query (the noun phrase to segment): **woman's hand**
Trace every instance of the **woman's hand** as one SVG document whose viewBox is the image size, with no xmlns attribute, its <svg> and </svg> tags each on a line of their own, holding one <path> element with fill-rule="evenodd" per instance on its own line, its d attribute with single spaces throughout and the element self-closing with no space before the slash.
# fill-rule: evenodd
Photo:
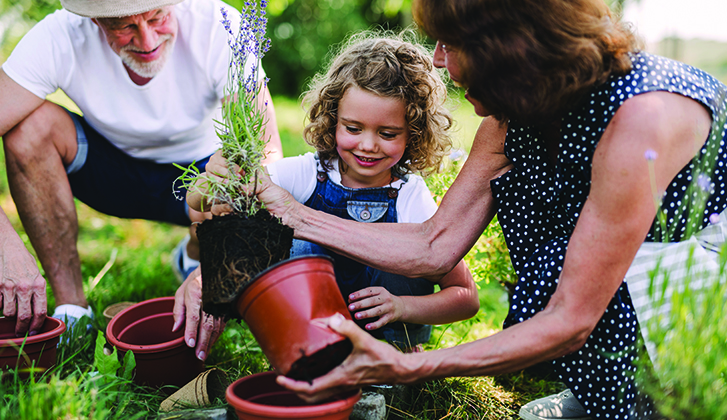
<svg viewBox="0 0 727 420">
<path fill-rule="evenodd" d="M 286 190 L 274 184 L 265 170 L 259 171 L 255 185 L 248 185 L 244 192 L 248 194 L 256 194 L 260 200 L 265 206 L 270 213 L 282 219 L 286 225 L 286 215 L 293 214 L 289 212 L 297 203 L 293 196 Z M 228 164 L 227 160 L 223 157 L 221 151 L 219 150 L 211 156 L 205 168 L 206 175 L 211 178 L 216 178 L 224 181 L 229 173 Z M 232 211 L 228 204 L 211 203 L 202 202 L 202 198 L 200 194 L 188 194 L 187 199 L 189 205 L 196 210 L 203 208 L 215 215 L 223 215 Z M 287 220 L 293 219 L 287 216 Z M 235 167 L 236 172 L 240 169 Z"/>
<path fill-rule="evenodd" d="M 355 389 L 365 385 L 378 384 L 393 384 L 401 381 L 403 376 L 399 374 L 403 365 L 403 358 L 407 356 L 388 344 L 378 341 L 361 329 L 353 322 L 344 318 L 340 313 L 330 317 L 312 321 L 321 323 L 323 327 L 327 327 L 350 339 L 354 347 L 348 358 L 326 375 L 315 379 L 310 383 L 306 381 L 298 381 L 282 376 L 277 377 L 278 384 L 295 392 L 305 401 L 314 402 L 323 400 L 344 391 Z"/>
<path fill-rule="evenodd" d="M 202 285 L 201 270 L 198 266 L 178 289 L 175 295 L 175 301 L 173 310 L 174 324 L 172 331 L 177 331 L 184 322 L 185 326 L 184 340 L 187 345 L 195 349 L 195 353 L 200 360 L 206 359 L 212 346 L 224 329 L 225 325 L 224 320 L 212 316 L 203 311 L 201 307 L 202 297 Z"/>
<path fill-rule="evenodd" d="M 362 319 L 380 317 L 375 321 L 365 325 L 366 330 L 374 330 L 382 327 L 387 324 L 400 320 L 404 316 L 405 304 L 401 298 L 392 294 L 386 289 L 382 287 L 369 287 L 355 292 L 349 295 L 349 302 L 348 309 L 353 312 L 356 319 Z"/>
<path fill-rule="evenodd" d="M 297 212 L 297 206 L 304 206 L 298 203 L 292 195 L 288 191 L 272 182 L 270 177 L 265 170 L 258 171 L 257 182 L 256 186 L 248 185 L 248 193 L 257 195 L 260 201 L 264 204 L 266 209 L 273 215 L 281 219 L 285 225 L 295 228 L 293 224 L 297 220 L 293 217 Z"/>
</svg>

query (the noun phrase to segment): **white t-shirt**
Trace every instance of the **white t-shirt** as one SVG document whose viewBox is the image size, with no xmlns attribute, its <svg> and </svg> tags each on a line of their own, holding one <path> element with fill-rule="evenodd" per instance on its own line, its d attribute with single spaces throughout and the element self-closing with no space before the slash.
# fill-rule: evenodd
<svg viewBox="0 0 727 420">
<path fill-rule="evenodd" d="M 273 182 L 290 192 L 298 202 L 305 203 L 311 196 L 315 190 L 318 170 L 322 170 L 314 153 L 307 153 L 301 156 L 285 158 L 267 165 L 267 170 Z M 437 206 L 430 192 L 423 179 L 417 175 L 409 174 L 406 182 L 397 178 L 390 186 L 394 188 L 400 188 L 396 203 L 397 223 L 420 223 L 429 219 L 437 211 Z M 336 159 L 332 163 L 333 169 L 327 172 L 330 180 L 341 186 L 341 177 Z"/>
<path fill-rule="evenodd" d="M 173 7 L 179 23 L 179 29 L 173 52 L 158 75 L 141 87 L 131 81 L 119 57 L 109 46 L 101 29 L 89 19 L 63 10 L 58 10 L 41 21 L 26 34 L 2 67 L 10 78 L 37 96 L 43 98 L 60 88 L 77 104 L 89 124 L 115 145 L 133 157 L 153 160 L 161 163 L 176 162 L 190 162 L 210 155 L 220 147 L 212 119 L 220 120 L 220 105 L 226 83 L 230 53 L 227 33 L 222 24 L 221 6 L 226 8 L 233 28 L 239 28 L 239 11 L 218 0 L 186 0 Z"/>
</svg>

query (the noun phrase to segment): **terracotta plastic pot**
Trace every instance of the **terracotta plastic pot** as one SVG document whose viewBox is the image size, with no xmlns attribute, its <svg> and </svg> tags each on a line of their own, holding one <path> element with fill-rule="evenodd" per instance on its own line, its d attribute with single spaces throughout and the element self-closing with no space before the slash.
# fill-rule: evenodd
<svg viewBox="0 0 727 420">
<path fill-rule="evenodd" d="M 310 380 L 326 373 L 338 365 L 350 354 L 352 347 L 350 340 L 325 327 L 310 322 L 314 319 L 328 317 L 338 313 L 352 319 L 336 283 L 332 260 L 326 256 L 303 256 L 281 262 L 262 272 L 242 293 L 237 301 L 237 310 L 248 326 L 275 370 L 291 378 L 302 380 Z"/>
<path fill-rule="evenodd" d="M 300 399 L 292 392 L 278 385 L 275 380 L 277 374 L 273 372 L 265 372 L 244 377 L 236 381 L 227 388 L 226 397 L 228 402 L 234 409 L 239 419 L 244 420 L 288 419 L 309 420 L 339 420 L 348 419 L 353 409 L 354 404 L 360 399 L 361 391 L 357 390 L 344 393 L 323 402 L 314 404 L 309 404 Z"/>
<path fill-rule="evenodd" d="M 19 370 L 33 366 L 44 370 L 56 365 L 56 348 L 59 341 L 59 336 L 67 329 L 63 321 L 48 316 L 38 334 L 27 337 L 16 337 L 15 333 L 16 317 L 0 317 L 0 368 L 13 369 L 17 366 Z M 19 352 L 22 345 L 22 353 Z"/>
<path fill-rule="evenodd" d="M 174 297 L 164 297 L 144 301 L 131 306 L 118 313 L 109 323 L 106 329 L 107 340 L 119 350 L 121 358 L 128 351 L 132 351 L 135 357 L 136 367 L 134 381 L 138 384 L 156 387 L 167 385 L 183 386 L 202 372 L 204 367 L 203 362 L 196 358 L 193 348 L 188 347 L 184 341 L 184 327 L 172 333 Z"/>
</svg>

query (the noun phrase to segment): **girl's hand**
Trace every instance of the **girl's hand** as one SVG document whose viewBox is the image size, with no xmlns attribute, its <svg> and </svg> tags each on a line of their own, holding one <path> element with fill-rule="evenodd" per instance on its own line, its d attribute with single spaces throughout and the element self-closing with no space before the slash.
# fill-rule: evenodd
<svg viewBox="0 0 727 420">
<path fill-rule="evenodd" d="M 222 156 L 222 151 L 218 150 L 211 156 L 208 162 L 205 167 L 205 172 L 210 176 L 222 179 L 226 179 L 228 172 L 228 163 L 226 159 Z"/>
<path fill-rule="evenodd" d="M 229 172 L 227 160 L 222 155 L 222 151 L 218 149 L 210 158 L 206 165 L 204 174 L 207 178 L 218 181 L 226 182 L 227 176 Z M 203 210 L 208 211 L 214 215 L 219 216 L 227 214 L 232 211 L 231 207 L 227 204 L 222 204 L 214 202 L 207 202 L 200 194 L 192 194 L 187 197 L 188 204 L 195 210 Z M 202 188 L 203 183 L 198 182 L 198 187 Z"/>
<path fill-rule="evenodd" d="M 404 315 L 405 311 L 405 306 L 403 301 L 400 297 L 393 295 L 383 287 L 369 287 L 350 294 L 348 309 L 353 312 L 356 319 L 362 319 L 380 317 L 375 321 L 365 325 L 366 330 L 374 330 L 401 319 Z"/>
</svg>

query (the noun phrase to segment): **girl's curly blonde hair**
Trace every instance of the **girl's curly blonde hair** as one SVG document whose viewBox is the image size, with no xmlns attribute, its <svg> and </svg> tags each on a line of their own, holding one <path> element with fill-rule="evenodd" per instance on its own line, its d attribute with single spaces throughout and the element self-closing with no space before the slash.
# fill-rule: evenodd
<svg viewBox="0 0 727 420">
<path fill-rule="evenodd" d="M 315 76 L 311 82 L 309 90 L 304 94 L 303 103 L 307 110 L 308 123 L 304 130 L 305 141 L 316 149 L 325 169 L 332 169 L 331 160 L 337 156 L 335 134 L 338 116 L 338 105 L 346 90 L 353 86 L 383 97 L 401 99 L 405 105 L 406 120 L 409 128 L 409 142 L 402 158 L 392 169 L 392 174 L 399 175 L 416 172 L 426 175 L 438 171 L 443 158 L 448 152 L 452 143 L 448 130 L 452 127 L 452 117 L 445 105 L 447 89 L 432 61 L 430 52 L 418 43 L 403 40 L 403 36 L 368 32 L 355 35 L 345 42 L 333 59 L 326 73 Z"/>
</svg>

